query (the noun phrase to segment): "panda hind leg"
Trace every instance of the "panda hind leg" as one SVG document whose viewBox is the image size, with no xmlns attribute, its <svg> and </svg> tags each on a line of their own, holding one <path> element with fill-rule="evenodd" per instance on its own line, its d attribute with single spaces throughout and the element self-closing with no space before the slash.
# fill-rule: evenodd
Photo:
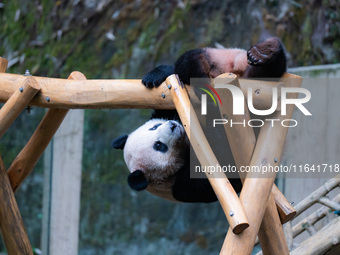
<svg viewBox="0 0 340 255">
<path fill-rule="evenodd" d="M 264 65 L 268 62 L 270 62 L 275 54 L 276 53 L 282 50 L 283 50 L 281 43 L 278 38 L 274 37 L 273 37 L 264 41 L 264 42 L 253 45 L 247 52 L 247 54 L 248 64 L 253 65 Z"/>
<path fill-rule="evenodd" d="M 278 78 L 282 76 L 287 69 L 286 64 L 286 57 L 284 49 L 282 44 L 279 39 L 275 37 L 271 37 L 263 42 L 253 45 L 247 52 L 247 60 L 249 64 L 245 73 L 245 76 L 249 78 L 253 77 L 264 78 Z"/>
</svg>

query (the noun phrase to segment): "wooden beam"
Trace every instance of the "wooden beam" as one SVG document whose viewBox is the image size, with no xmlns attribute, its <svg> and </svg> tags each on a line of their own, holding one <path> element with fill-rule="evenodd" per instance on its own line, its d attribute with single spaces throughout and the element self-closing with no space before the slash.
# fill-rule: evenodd
<svg viewBox="0 0 340 255">
<path fill-rule="evenodd" d="M 133 79 L 89 80 L 71 80 L 51 78 L 39 77 L 34 76 L 41 88 L 41 92 L 31 101 L 30 105 L 48 108 L 83 109 L 117 109 L 122 108 L 151 109 L 176 109 L 169 93 L 162 85 L 157 88 L 149 89 L 141 84 L 141 80 Z M 18 88 L 25 76 L 13 74 L 0 73 L 0 102 L 6 102 L 9 98 Z M 267 91 L 254 98 L 254 107 L 260 109 L 271 104 L 271 97 Z M 250 83 L 246 80 L 241 80 L 241 84 L 242 90 L 246 91 L 248 86 L 252 86 L 255 89 L 264 83 L 261 81 L 254 81 Z"/>
<path fill-rule="evenodd" d="M 245 181 L 241 192 L 240 199 L 246 212 L 250 226 L 239 235 L 235 235 L 229 230 L 221 251 L 221 254 L 229 254 L 242 255 L 251 254 L 256 236 L 257 235 L 261 224 L 276 175 L 276 173 L 263 173 L 249 172 Z M 250 163 L 250 168 L 255 167 L 271 166 L 274 167 L 279 164 L 284 143 L 288 128 L 280 125 L 272 127 L 271 123 L 268 122 L 263 125 L 260 131 L 256 146 Z M 285 76 L 283 80 L 286 87 L 300 87 L 303 79 L 299 76 L 289 75 L 289 77 Z M 287 107 L 287 116 L 282 116 L 279 110 L 271 115 L 271 119 L 277 119 L 281 120 L 291 118 L 294 108 L 293 104 Z M 298 97 L 296 93 L 289 95 L 294 98 Z M 281 232 L 276 234 L 281 236 Z M 285 253 L 288 249 L 287 250 L 283 250 Z"/>
<path fill-rule="evenodd" d="M 126 108 L 152 108 L 175 109 L 170 97 L 162 97 L 163 92 L 161 88 L 149 89 L 142 85 L 140 80 L 117 79 L 107 80 L 83 80 L 61 79 L 38 77 L 34 77 L 41 86 L 41 93 L 31 101 L 30 105 L 48 108 L 81 109 Z M 26 77 L 22 75 L 8 74 L 4 73 L 0 75 L 0 102 L 6 102 L 13 93 L 19 88 L 18 84 Z"/>
<path fill-rule="evenodd" d="M 192 108 L 186 89 L 180 85 L 177 75 L 171 75 L 166 79 L 167 86 L 170 86 L 170 93 L 189 139 L 194 150 L 202 166 L 216 166 L 219 164 L 202 130 L 195 113 L 191 108 Z M 211 173 L 206 173 L 209 181 L 216 194 L 230 225 L 230 229 L 236 234 L 240 233 L 249 226 L 243 208 L 237 195 L 224 173 L 216 172 Z"/>
<path fill-rule="evenodd" d="M 46 114 L 34 133 L 28 142 L 15 159 L 9 168 L 8 173 L 13 190 L 16 191 L 19 187 L 23 181 L 30 173 L 33 169 L 47 146 L 64 119 L 68 111 L 67 109 L 50 109 Z M 68 79 L 86 79 L 84 75 L 79 72 L 72 72 Z"/>
<path fill-rule="evenodd" d="M 22 80 L 22 84 L 19 85 L 19 89 L 14 92 L 13 94 L 1 109 L 0 112 L 0 139 L 11 125 L 14 121 L 29 103 L 35 95 L 39 92 L 40 88 L 39 85 L 33 77 L 29 76 Z"/>
<path fill-rule="evenodd" d="M 0 199 L 1 203 L 0 210 L 0 225 L 1 233 L 7 249 L 8 255 L 34 255 L 25 229 L 23 221 L 21 217 L 9 179 L 4 165 L 2 160 L 0 156 Z"/>
</svg>

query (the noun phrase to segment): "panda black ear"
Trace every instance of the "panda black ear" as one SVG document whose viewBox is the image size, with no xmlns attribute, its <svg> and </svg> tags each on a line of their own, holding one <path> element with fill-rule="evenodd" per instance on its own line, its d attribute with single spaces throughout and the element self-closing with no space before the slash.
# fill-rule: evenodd
<svg viewBox="0 0 340 255">
<path fill-rule="evenodd" d="M 145 177 L 144 173 L 140 170 L 136 170 L 129 175 L 127 180 L 129 185 L 133 190 L 140 191 L 146 189 L 149 183 L 148 182 Z"/>
<path fill-rule="evenodd" d="M 123 150 L 128 137 L 128 135 L 123 135 L 117 138 L 112 141 L 112 147 L 116 149 L 120 149 Z"/>
</svg>

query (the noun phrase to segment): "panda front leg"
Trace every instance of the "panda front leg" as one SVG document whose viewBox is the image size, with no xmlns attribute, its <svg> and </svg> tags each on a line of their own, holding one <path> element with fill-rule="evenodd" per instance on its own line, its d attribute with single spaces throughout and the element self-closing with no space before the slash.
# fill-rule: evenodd
<svg viewBox="0 0 340 255">
<path fill-rule="evenodd" d="M 142 82 L 146 87 L 150 88 L 157 87 L 170 75 L 176 73 L 179 77 L 182 82 L 186 84 L 190 84 L 190 78 L 206 78 L 211 77 L 211 71 L 214 70 L 214 65 L 211 63 L 209 55 L 206 49 L 195 49 L 186 52 L 179 57 L 174 65 L 162 65 L 157 67 L 148 73 L 143 77 Z"/>
<path fill-rule="evenodd" d="M 166 80 L 167 77 L 173 74 L 174 74 L 174 66 L 172 65 L 162 65 L 155 68 L 149 72 L 144 76 L 142 80 L 142 84 L 149 88 L 157 87 Z"/>
<path fill-rule="evenodd" d="M 191 203 L 208 203 L 217 201 L 217 198 L 207 178 L 198 179 L 190 178 L 189 176 L 185 178 L 177 178 L 172 188 L 172 195 L 177 201 Z"/>
</svg>

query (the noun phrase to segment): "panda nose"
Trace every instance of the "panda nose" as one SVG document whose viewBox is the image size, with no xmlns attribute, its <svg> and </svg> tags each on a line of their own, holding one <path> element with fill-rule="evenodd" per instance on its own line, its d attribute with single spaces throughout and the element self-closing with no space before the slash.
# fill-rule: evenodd
<svg viewBox="0 0 340 255">
<path fill-rule="evenodd" d="M 171 121 L 170 122 L 170 128 L 172 132 L 174 131 L 177 126 L 177 124 L 175 122 Z"/>
</svg>

